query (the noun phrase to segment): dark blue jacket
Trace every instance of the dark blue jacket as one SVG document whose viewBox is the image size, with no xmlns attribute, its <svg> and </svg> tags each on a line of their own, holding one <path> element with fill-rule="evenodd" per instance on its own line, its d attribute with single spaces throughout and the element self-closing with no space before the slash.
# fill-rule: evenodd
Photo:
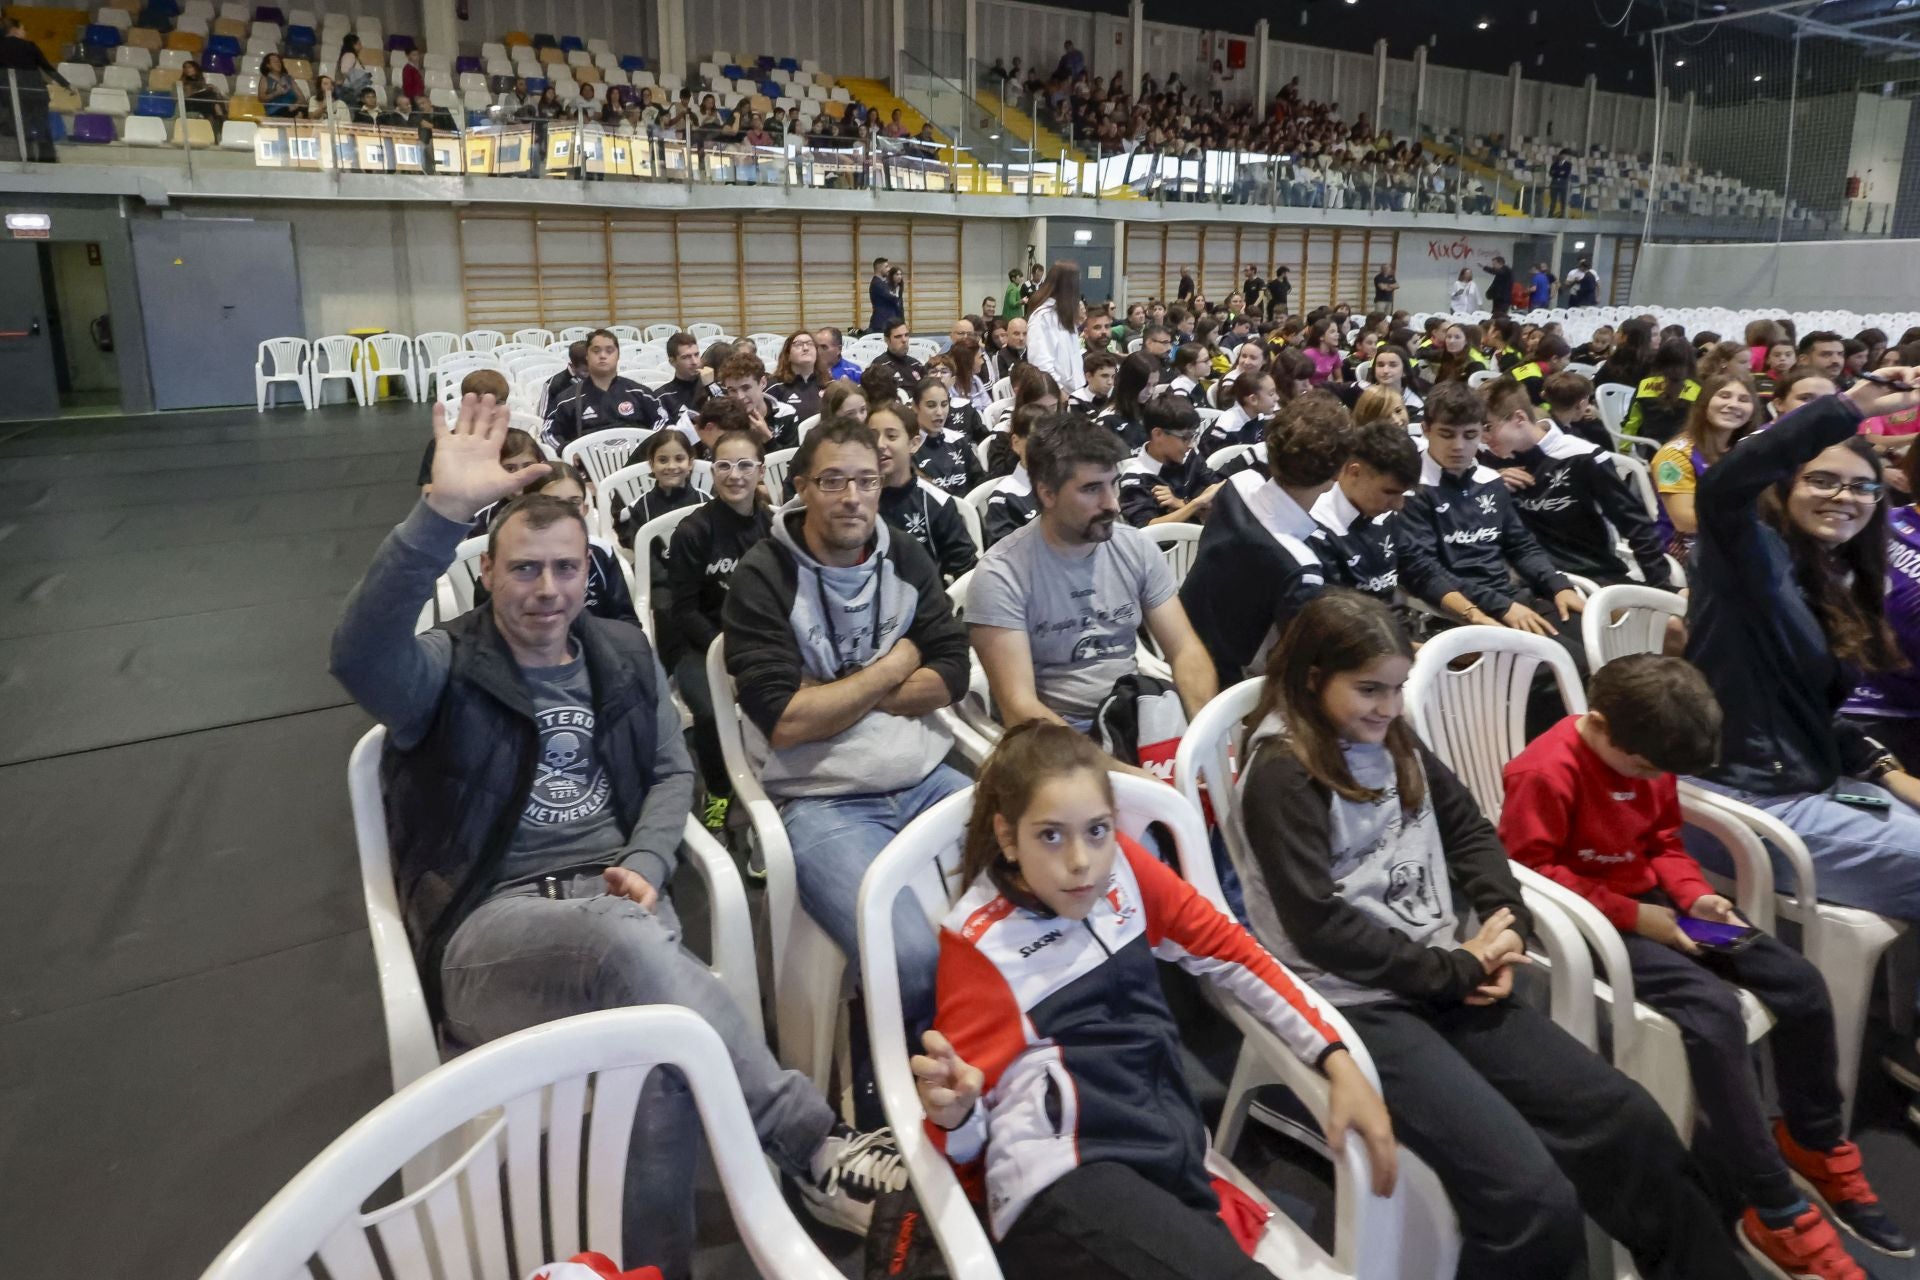
<svg viewBox="0 0 1920 1280">
<path fill-rule="evenodd" d="M 1801 407 L 1761 433 L 1741 441 L 1702 478 L 1696 497 L 1698 533 L 1690 579 L 1688 659 L 1701 670 L 1719 698 L 1724 716 L 1721 761 L 1707 776 L 1725 785 L 1770 796 L 1825 791 L 1841 774 L 1862 771 L 1884 751 L 1858 728 L 1835 719 L 1858 674 L 1834 657 L 1818 616 L 1798 583 L 1794 562 L 1783 536 L 1756 511 L 1760 497 L 1824 450 L 1856 435 L 1863 416 L 1847 397 L 1832 394 Z"/>
</svg>

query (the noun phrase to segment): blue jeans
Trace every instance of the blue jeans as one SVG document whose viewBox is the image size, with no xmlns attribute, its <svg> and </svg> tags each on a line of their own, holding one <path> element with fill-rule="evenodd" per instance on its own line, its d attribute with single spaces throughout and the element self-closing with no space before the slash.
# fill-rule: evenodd
<svg viewBox="0 0 1920 1280">
<path fill-rule="evenodd" d="M 830 936 L 851 964 L 858 959 L 858 895 L 866 870 L 898 832 L 935 803 L 972 784 L 965 776 L 942 763 L 913 787 L 890 793 L 789 799 L 781 804 L 781 817 L 794 853 L 802 909 Z M 905 896 L 895 905 L 893 920 L 903 1011 L 911 1043 L 918 1044 L 920 1033 L 932 1025 L 938 947 L 936 934 L 913 898 Z"/>
<path fill-rule="evenodd" d="M 1920 921 L 1920 814 L 1879 785 L 1844 777 L 1835 785 L 1838 791 L 1883 797 L 1891 802 L 1887 809 L 1865 809 L 1838 802 L 1829 792 L 1768 795 L 1737 790 L 1700 779 L 1689 779 L 1700 786 L 1770 813 L 1802 838 L 1816 870 L 1818 895 L 1822 900 L 1908 921 Z M 1731 866 L 1717 842 L 1688 827 L 1683 834 L 1689 851 L 1709 869 L 1731 875 Z M 1775 859 L 1776 882 L 1783 893 L 1790 889 L 1782 863 Z"/>
</svg>

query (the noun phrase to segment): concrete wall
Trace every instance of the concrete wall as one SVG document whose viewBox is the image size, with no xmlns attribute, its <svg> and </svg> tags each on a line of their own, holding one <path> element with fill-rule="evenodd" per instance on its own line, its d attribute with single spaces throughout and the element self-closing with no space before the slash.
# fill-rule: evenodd
<svg viewBox="0 0 1920 1280">
<path fill-rule="evenodd" d="M 1631 297 L 1631 304 L 1745 307 L 1766 307 L 1784 311 L 1835 308 L 1863 311 L 1911 309 L 1920 291 L 1920 240 L 1790 243 L 1782 245 L 1723 245 L 1643 244 Z"/>
</svg>

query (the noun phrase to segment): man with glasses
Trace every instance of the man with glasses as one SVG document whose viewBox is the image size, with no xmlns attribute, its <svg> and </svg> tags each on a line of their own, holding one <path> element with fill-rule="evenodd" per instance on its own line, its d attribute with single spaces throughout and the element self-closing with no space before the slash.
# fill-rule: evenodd
<svg viewBox="0 0 1920 1280">
<path fill-rule="evenodd" d="M 802 906 L 853 963 L 858 957 L 857 892 L 868 865 L 909 821 L 969 781 L 943 762 L 954 740 L 936 713 L 966 692 L 970 675 L 966 636 L 950 607 L 937 565 L 915 539 L 895 536 L 878 517 L 881 482 L 876 437 L 863 423 L 841 417 L 819 425 L 798 448 L 789 475 L 802 506 L 777 513 L 768 537 L 751 547 L 736 567 L 722 615 L 726 665 L 735 682 L 749 754 L 764 758 L 760 783 L 777 802 L 794 854 Z M 937 940 L 923 913 L 903 906 L 894 916 L 907 1028 L 917 1033 L 932 1023 Z"/>
<path fill-rule="evenodd" d="M 1120 510 L 1129 524 L 1137 528 L 1164 523 L 1199 523 L 1205 519 L 1221 482 L 1194 447 L 1201 428 L 1197 410 L 1181 396 L 1160 396 L 1141 405 L 1141 424 L 1147 431 L 1146 444 L 1120 466 L 1119 479 Z"/>
</svg>

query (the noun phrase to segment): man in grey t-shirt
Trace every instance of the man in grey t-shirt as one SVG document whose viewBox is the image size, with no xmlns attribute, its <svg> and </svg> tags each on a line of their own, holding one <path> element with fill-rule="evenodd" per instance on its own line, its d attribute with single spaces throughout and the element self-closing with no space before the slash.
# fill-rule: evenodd
<svg viewBox="0 0 1920 1280">
<path fill-rule="evenodd" d="M 1027 445 L 1027 465 L 1040 509 L 1038 518 L 992 546 L 974 573 L 965 610 L 971 641 L 986 671 L 1001 722 L 1010 725 L 1037 718 L 1085 729 L 1117 680 L 1136 671 L 1137 630 L 1144 622 L 1171 668 L 1180 699 L 1190 718 L 1218 691 L 1214 670 L 1176 596 L 1178 584 L 1154 541 L 1120 519 L 1117 477 L 1126 446 L 1111 432 L 1075 415 L 1059 414 L 1038 424 Z"/>
</svg>

